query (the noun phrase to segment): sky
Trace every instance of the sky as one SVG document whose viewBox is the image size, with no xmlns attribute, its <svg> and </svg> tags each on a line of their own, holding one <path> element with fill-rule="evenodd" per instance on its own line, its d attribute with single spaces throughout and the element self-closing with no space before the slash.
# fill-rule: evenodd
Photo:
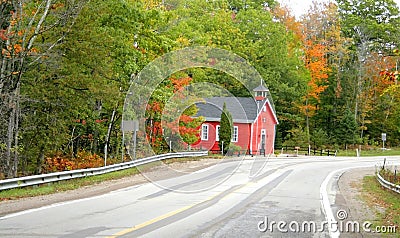
<svg viewBox="0 0 400 238">
<path fill-rule="evenodd" d="M 293 11 L 297 19 L 298 18 L 303 14 L 306 13 L 311 4 L 312 4 L 313 0 L 277 0 L 282 4 L 287 4 Z M 315 0 L 318 2 L 329 2 L 329 0 Z M 398 4 L 396 5 L 400 6 L 400 0 L 393 0 Z"/>
</svg>

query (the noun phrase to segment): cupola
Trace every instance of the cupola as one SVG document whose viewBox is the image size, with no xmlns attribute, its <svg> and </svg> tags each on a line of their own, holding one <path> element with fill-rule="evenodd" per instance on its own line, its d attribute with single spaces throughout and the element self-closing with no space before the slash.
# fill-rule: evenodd
<svg viewBox="0 0 400 238">
<path fill-rule="evenodd" d="M 253 91 L 255 94 L 255 98 L 257 101 L 261 101 L 265 99 L 266 98 L 267 98 L 269 92 L 268 88 L 267 88 L 264 86 L 262 81 L 261 80 L 261 84 L 257 87 L 253 89 Z"/>
</svg>

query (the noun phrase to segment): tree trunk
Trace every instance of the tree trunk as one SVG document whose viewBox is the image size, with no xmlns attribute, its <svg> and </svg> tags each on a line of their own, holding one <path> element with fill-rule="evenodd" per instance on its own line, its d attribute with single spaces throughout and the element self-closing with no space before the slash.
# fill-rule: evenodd
<svg viewBox="0 0 400 238">
<path fill-rule="evenodd" d="M 20 83 L 18 83 L 17 86 L 15 98 L 15 115 L 14 138 L 14 153 L 13 164 L 12 169 L 13 177 L 17 177 L 18 173 L 19 157 L 19 127 L 20 109 L 19 105 L 20 101 Z"/>
<path fill-rule="evenodd" d="M 308 98 L 307 96 L 306 103 L 306 126 L 307 142 L 310 147 L 311 142 L 310 144 L 310 130 L 309 115 L 308 102 Z"/>
<path fill-rule="evenodd" d="M 107 164 L 108 149 L 109 141 L 111 134 L 112 127 L 116 112 L 116 109 L 114 109 L 112 113 L 111 119 L 109 125 L 106 137 L 105 145 L 104 150 L 104 166 L 108 165 Z"/>
<path fill-rule="evenodd" d="M 12 144 L 14 137 L 13 138 L 14 132 L 13 134 L 15 121 L 15 108 L 13 107 L 11 107 L 9 117 L 7 133 L 6 150 L 6 164 L 5 168 L 7 175 L 8 179 L 12 177 L 11 163 L 12 157 L 11 159 L 12 153 Z"/>
<path fill-rule="evenodd" d="M 35 174 L 41 174 L 42 172 L 42 167 L 44 160 L 44 148 L 45 147 L 41 146 L 39 152 L 36 163 L 36 167 Z"/>
</svg>

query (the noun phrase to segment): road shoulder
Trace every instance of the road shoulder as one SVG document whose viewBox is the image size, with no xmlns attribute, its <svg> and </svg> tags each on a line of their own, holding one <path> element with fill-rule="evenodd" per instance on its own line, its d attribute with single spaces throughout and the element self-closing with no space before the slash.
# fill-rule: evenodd
<svg viewBox="0 0 400 238">
<path fill-rule="evenodd" d="M 338 182 L 338 190 L 336 196 L 336 205 L 338 209 L 347 211 L 348 215 L 346 221 L 354 221 L 358 222 L 362 225 L 364 222 L 368 221 L 373 223 L 376 219 L 376 215 L 374 211 L 369 207 L 362 197 L 363 196 L 362 185 L 364 177 L 374 175 L 375 169 L 373 168 L 362 168 L 356 169 L 349 170 L 343 173 L 340 178 Z M 371 234 L 363 232 L 359 233 L 345 233 L 341 232 L 341 237 L 376 237 L 376 234 Z"/>
</svg>

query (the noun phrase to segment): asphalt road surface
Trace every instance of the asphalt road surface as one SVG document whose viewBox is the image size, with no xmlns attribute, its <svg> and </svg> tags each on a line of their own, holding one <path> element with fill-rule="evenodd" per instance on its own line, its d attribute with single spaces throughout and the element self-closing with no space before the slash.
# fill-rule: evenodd
<svg viewBox="0 0 400 238">
<path fill-rule="evenodd" d="M 342 218 L 340 213 L 342 208 L 336 206 L 335 199 L 338 177 L 346 170 L 362 167 L 373 167 L 382 163 L 383 158 L 336 158 L 332 157 L 300 158 L 275 158 L 255 157 L 243 159 L 226 160 L 211 167 L 192 173 L 165 180 L 138 185 L 99 196 L 56 204 L 0 217 L 0 237 L 60 237 L 64 238 L 91 237 L 337 237 L 344 232 L 336 226 Z M 388 157 L 387 163 L 399 164 L 400 157 Z"/>
</svg>

